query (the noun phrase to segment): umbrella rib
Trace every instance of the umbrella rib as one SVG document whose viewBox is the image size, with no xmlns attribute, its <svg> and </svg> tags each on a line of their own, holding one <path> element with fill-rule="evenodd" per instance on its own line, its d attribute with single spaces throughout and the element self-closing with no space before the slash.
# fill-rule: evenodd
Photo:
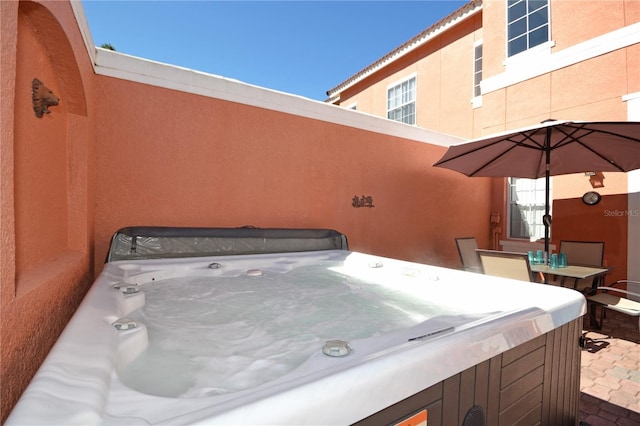
<svg viewBox="0 0 640 426">
<path fill-rule="evenodd" d="M 475 176 L 478 172 L 482 170 L 489 165 L 493 163 L 503 156 L 510 152 L 512 150 L 518 147 L 522 147 L 530 149 L 538 150 L 538 148 L 532 147 L 523 143 L 527 140 L 531 141 L 534 145 L 540 146 L 537 142 L 528 135 L 523 133 L 520 133 L 517 135 L 525 138 L 522 140 L 515 140 L 510 137 L 502 140 L 497 141 L 484 147 L 491 146 L 501 142 L 507 141 L 513 144 L 507 149 L 503 151 L 498 155 L 494 157 L 489 161 L 485 163 L 468 175 L 471 177 Z M 483 148 L 479 148 L 471 152 L 476 151 Z"/>
<path fill-rule="evenodd" d="M 496 157 L 493 158 L 468 175 L 468 176 L 472 177 L 487 166 L 506 154 L 510 151 L 520 146 L 526 148 L 538 150 L 538 148 L 523 144 L 527 139 L 539 147 L 540 145 L 528 135 L 520 133 L 516 136 L 521 136 L 525 139 L 518 141 L 511 138 L 503 139 L 495 141 L 483 146 L 475 148 L 471 150 L 463 152 L 445 160 L 441 160 L 434 165 L 439 166 L 455 160 L 461 157 L 463 157 L 503 142 L 508 142 L 512 143 L 512 146 L 502 152 Z"/>
<path fill-rule="evenodd" d="M 446 163 L 455 160 L 459 158 L 470 154 L 484 149 L 489 146 L 492 146 L 498 143 L 500 141 L 496 141 L 485 146 L 478 147 L 468 151 L 463 152 L 445 160 L 441 160 L 434 164 L 438 165 Z"/>
<path fill-rule="evenodd" d="M 581 146 L 595 155 L 605 161 L 619 170 L 619 171 L 624 172 L 625 170 L 614 161 L 604 156 L 572 135 L 576 132 L 583 129 L 583 127 L 574 127 L 575 130 L 569 134 L 559 129 L 558 130 L 563 133 L 566 137 L 553 147 L 550 149 L 554 150 L 569 143 L 573 142 Z M 640 140 L 633 138 L 623 136 L 616 133 L 597 130 L 585 129 L 587 131 L 586 135 L 598 132 L 599 133 L 605 133 L 613 136 L 620 137 L 633 141 L 640 142 Z"/>
<path fill-rule="evenodd" d="M 472 177 L 481 170 L 493 163 L 500 158 L 505 155 L 509 152 L 514 149 L 518 146 L 518 144 L 514 144 L 509 148 L 500 153 L 498 156 L 494 157 L 489 161 L 480 166 L 480 167 L 472 172 L 469 176 Z M 495 144 L 490 144 L 493 145 Z"/>
<path fill-rule="evenodd" d="M 611 131 L 598 129 L 591 129 L 586 127 L 586 123 L 581 125 L 577 125 L 576 123 L 566 123 L 565 126 L 573 128 L 577 130 L 586 130 L 592 133 L 596 132 L 601 134 L 605 134 L 610 136 L 614 136 L 618 138 L 625 139 L 634 142 L 640 143 L 640 138 L 630 136 Z M 630 124 L 628 125 L 635 124 L 637 123 L 629 122 L 621 122 L 618 124 Z"/>
<path fill-rule="evenodd" d="M 534 139 L 533 138 L 534 134 L 519 133 L 519 135 L 523 136 L 524 138 L 521 142 L 517 142 L 517 146 L 521 146 L 526 148 L 538 150 L 544 149 L 545 143 L 541 144 Z M 524 142 L 528 140 L 535 146 L 525 145 Z"/>
</svg>

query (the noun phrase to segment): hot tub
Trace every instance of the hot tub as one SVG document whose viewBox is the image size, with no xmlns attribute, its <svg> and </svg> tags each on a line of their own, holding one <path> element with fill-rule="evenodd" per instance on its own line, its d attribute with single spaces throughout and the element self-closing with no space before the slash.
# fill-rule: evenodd
<svg viewBox="0 0 640 426">
<path fill-rule="evenodd" d="M 227 424 L 415 424 L 444 425 L 517 424 L 575 424 L 578 415 L 581 317 L 585 312 L 585 297 L 570 289 L 510 280 L 348 251 L 345 235 L 329 230 L 150 228 L 121 229 L 114 236 L 104 269 L 7 420 L 7 425 L 44 424 L 68 425 Z"/>
</svg>

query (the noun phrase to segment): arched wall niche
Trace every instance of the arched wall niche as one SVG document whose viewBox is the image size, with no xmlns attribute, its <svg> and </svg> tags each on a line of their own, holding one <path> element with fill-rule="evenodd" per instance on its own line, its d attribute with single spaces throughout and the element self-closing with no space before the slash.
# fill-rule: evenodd
<svg viewBox="0 0 640 426">
<path fill-rule="evenodd" d="M 86 218 L 86 205 L 77 194 L 86 190 L 86 182 L 77 182 L 77 169 L 83 160 L 76 158 L 78 147 L 71 145 L 84 138 L 77 132 L 84 132 L 87 127 L 78 124 L 78 118 L 85 122 L 87 111 L 84 87 L 73 50 L 65 33 L 55 16 L 43 5 L 23 0 L 18 8 L 18 44 L 16 60 L 14 150 L 14 196 L 16 295 L 19 296 L 45 283 L 68 268 L 70 257 L 76 261 L 81 254 L 72 252 L 78 248 L 73 233 L 78 227 L 78 219 Z M 50 113 L 38 117 L 34 110 L 32 95 L 32 81 L 37 78 L 60 99 L 58 105 L 49 107 Z M 85 212 L 79 218 L 78 208 Z"/>
<path fill-rule="evenodd" d="M 87 108 L 84 87 L 74 52 L 62 27 L 50 11 L 40 4 L 29 1 L 21 1 L 19 8 L 20 20 L 27 24 L 35 37 L 45 50 L 51 61 L 51 65 L 55 73 L 60 93 L 56 93 L 64 102 L 69 113 L 83 116 L 87 116 Z M 24 29 L 22 24 L 19 28 L 19 33 Z"/>
</svg>

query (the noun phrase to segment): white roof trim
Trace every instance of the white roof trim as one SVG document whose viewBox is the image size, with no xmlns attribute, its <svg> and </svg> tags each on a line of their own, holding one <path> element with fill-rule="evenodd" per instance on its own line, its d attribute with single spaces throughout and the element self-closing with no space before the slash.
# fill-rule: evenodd
<svg viewBox="0 0 640 426">
<path fill-rule="evenodd" d="M 92 64 L 95 64 L 95 60 L 96 54 L 95 47 L 84 11 L 81 1 L 77 0 L 70 0 L 70 4 L 77 21 L 84 43 L 90 58 Z"/>
<path fill-rule="evenodd" d="M 267 109 L 348 126 L 408 139 L 447 147 L 465 141 L 460 138 L 397 122 L 383 118 L 314 100 L 245 83 L 236 80 L 158 62 L 148 60 L 101 48 L 96 48 L 96 59 L 95 70 L 96 74 L 157 86 Z"/>
<path fill-rule="evenodd" d="M 142 83 L 258 107 L 333 123 L 445 147 L 463 142 L 464 139 L 397 122 L 383 118 L 310 99 L 245 83 L 235 80 L 182 67 L 149 60 L 94 46 L 89 27 L 80 1 L 74 0 L 70 2 L 96 74 Z"/>
</svg>

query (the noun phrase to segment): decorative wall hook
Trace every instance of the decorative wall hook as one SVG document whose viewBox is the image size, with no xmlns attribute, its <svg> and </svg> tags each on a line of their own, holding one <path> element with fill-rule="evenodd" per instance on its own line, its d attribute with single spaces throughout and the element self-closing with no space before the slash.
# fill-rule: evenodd
<svg viewBox="0 0 640 426">
<path fill-rule="evenodd" d="M 357 195 L 352 198 L 352 205 L 354 208 L 367 207 L 371 208 L 375 206 L 373 204 L 373 200 L 372 196 L 367 196 L 363 195 L 359 198 Z"/>
<path fill-rule="evenodd" d="M 45 114 L 50 114 L 48 107 L 58 105 L 60 99 L 38 79 L 34 78 L 32 82 L 32 100 L 34 112 L 39 119 Z"/>
</svg>

